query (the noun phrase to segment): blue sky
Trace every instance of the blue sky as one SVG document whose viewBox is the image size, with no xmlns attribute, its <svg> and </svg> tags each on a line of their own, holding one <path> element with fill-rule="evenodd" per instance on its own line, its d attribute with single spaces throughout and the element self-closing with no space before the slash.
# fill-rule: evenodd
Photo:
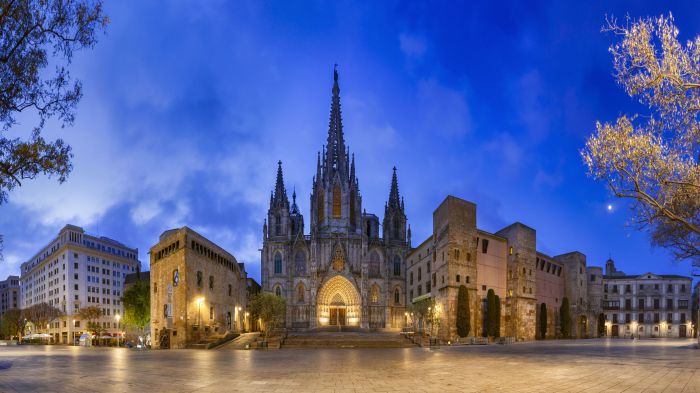
<svg viewBox="0 0 700 393">
<path fill-rule="evenodd" d="M 432 212 L 448 193 L 478 203 L 478 227 L 493 232 L 517 220 L 537 229 L 538 250 L 553 255 L 578 250 L 587 255 L 589 265 L 602 265 L 610 254 L 626 273 L 689 274 L 689 263 L 673 263 L 667 251 L 650 248 L 647 235 L 627 226 L 629 211 L 622 201 L 612 200 L 603 185 L 587 178 L 579 153 L 596 120 L 613 121 L 619 114 L 643 111 L 612 80 L 612 61 L 607 49 L 615 36 L 599 32 L 606 14 L 642 16 L 673 12 L 684 41 L 700 33 L 700 16 L 693 2 L 438 2 L 274 2 L 184 1 L 107 1 L 104 7 L 112 22 L 94 50 L 77 54 L 71 72 L 83 82 L 85 95 L 78 108 L 76 123 L 71 129 L 47 128 L 47 137 L 61 136 L 74 147 L 74 170 L 65 184 L 41 178 L 11 193 L 9 203 L 0 207 L 0 232 L 5 234 L 5 261 L 0 267 L 0 278 L 13 273 L 68 222 L 83 226 L 89 232 L 114 238 L 140 249 L 140 259 L 148 266 L 148 251 L 164 230 L 186 224 L 231 251 L 258 280 L 262 227 L 275 179 L 277 161 L 282 159 L 287 190 L 297 190 L 298 202 L 308 221 L 310 187 L 318 151 L 326 139 L 334 62 L 338 62 L 346 142 L 355 155 L 364 208 L 381 216 L 389 191 L 392 167 L 396 164 L 415 246 L 432 231 Z M 20 125 L 11 134 L 27 135 Z"/>
</svg>

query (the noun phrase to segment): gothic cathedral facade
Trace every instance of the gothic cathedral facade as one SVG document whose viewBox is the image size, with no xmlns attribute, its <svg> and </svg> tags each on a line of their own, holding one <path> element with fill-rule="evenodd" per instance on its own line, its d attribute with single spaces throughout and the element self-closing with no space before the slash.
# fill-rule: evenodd
<svg viewBox="0 0 700 393">
<path fill-rule="evenodd" d="M 263 227 L 263 247 L 261 253 L 262 281 L 263 290 L 285 297 L 287 305 L 286 326 L 292 328 L 312 328 L 338 325 L 365 328 L 397 328 L 405 325 L 406 287 L 406 272 L 405 257 L 410 247 L 410 229 L 407 224 L 403 200 L 399 194 L 395 167 L 381 228 L 377 216 L 362 210 L 362 199 L 356 174 L 354 157 L 345 146 L 340 105 L 338 74 L 335 70 L 327 143 L 317 155 L 317 163 L 310 200 L 310 235 L 305 235 L 304 218 L 297 206 L 295 191 L 290 204 L 284 183 L 281 160 L 279 163 L 275 188 L 271 195 L 268 215 Z"/>
</svg>

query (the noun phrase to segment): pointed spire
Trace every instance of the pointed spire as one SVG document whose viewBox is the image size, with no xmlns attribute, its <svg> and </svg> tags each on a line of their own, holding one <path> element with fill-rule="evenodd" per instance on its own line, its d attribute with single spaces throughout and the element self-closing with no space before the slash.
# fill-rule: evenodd
<svg viewBox="0 0 700 393">
<path fill-rule="evenodd" d="M 350 177 L 351 181 L 356 181 L 355 170 L 355 161 L 354 154 L 353 152 L 350 168 Z"/>
<path fill-rule="evenodd" d="M 327 154 L 325 158 L 325 169 L 324 173 L 326 181 L 334 176 L 335 172 L 339 172 L 342 180 L 348 180 L 346 152 L 342 126 L 342 120 L 340 104 L 337 63 L 334 68 L 334 83 L 332 93 L 332 102 L 330 114 L 329 127 L 327 142 Z"/>
<path fill-rule="evenodd" d="M 400 203 L 398 185 L 396 170 L 395 165 L 393 168 L 393 172 L 390 193 L 388 203 L 388 207 L 394 209 L 398 209 L 401 207 Z"/>
<path fill-rule="evenodd" d="M 281 159 L 278 163 L 278 168 L 273 200 L 270 202 L 276 206 L 289 207 L 289 203 L 283 179 L 282 162 Z"/>
<path fill-rule="evenodd" d="M 296 203 L 296 194 L 295 189 L 294 187 L 292 198 L 293 196 L 293 200 L 291 209 L 291 213 L 294 214 L 301 214 Z"/>
</svg>

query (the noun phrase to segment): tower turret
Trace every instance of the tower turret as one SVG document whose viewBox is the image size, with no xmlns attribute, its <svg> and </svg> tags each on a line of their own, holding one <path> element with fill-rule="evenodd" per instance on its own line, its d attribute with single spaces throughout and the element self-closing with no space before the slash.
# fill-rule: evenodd
<svg viewBox="0 0 700 393">
<path fill-rule="evenodd" d="M 282 166 L 282 162 L 278 160 L 278 166 L 276 182 L 274 191 L 271 195 L 270 206 L 268 212 L 268 219 L 270 226 L 267 234 L 271 237 L 277 237 L 288 236 L 291 234 L 289 230 L 289 222 L 290 210 L 289 201 L 284 184 Z"/>
<path fill-rule="evenodd" d="M 404 204 L 402 199 L 399 194 L 396 167 L 394 167 L 392 177 L 389 198 L 385 206 L 385 213 L 383 223 L 383 234 L 385 241 L 392 241 L 404 243 L 406 242 L 406 217 L 404 211 Z"/>
</svg>

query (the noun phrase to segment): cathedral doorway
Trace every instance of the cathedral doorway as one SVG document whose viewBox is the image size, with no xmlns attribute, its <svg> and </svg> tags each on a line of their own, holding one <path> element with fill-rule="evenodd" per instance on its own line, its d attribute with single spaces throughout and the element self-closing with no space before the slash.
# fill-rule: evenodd
<svg viewBox="0 0 700 393">
<path fill-rule="evenodd" d="M 327 281 L 321 288 L 317 297 L 317 308 L 318 324 L 321 326 L 360 326 L 360 310 L 361 302 L 359 293 L 353 284 L 347 278 L 337 275 Z"/>
</svg>

